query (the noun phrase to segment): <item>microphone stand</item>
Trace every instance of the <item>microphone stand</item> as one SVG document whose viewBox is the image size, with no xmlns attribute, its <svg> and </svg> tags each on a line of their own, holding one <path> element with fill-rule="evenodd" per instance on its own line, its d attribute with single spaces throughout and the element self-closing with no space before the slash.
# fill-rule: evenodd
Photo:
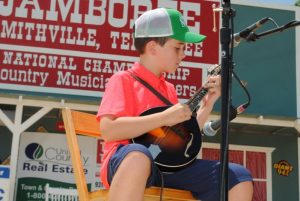
<svg viewBox="0 0 300 201">
<path fill-rule="evenodd" d="M 223 0 L 222 7 L 223 8 L 222 15 L 222 26 L 220 30 L 221 52 L 221 64 L 222 68 L 221 75 L 222 86 L 221 91 L 221 132 L 222 136 L 221 149 L 221 155 L 220 178 L 220 201 L 228 201 L 228 142 L 229 118 L 231 102 L 231 92 L 233 64 L 232 60 L 232 56 L 230 53 L 230 48 L 231 38 L 232 32 L 230 26 L 229 27 L 231 16 L 232 18 L 234 14 L 232 8 L 231 10 L 231 5 L 230 0 Z"/>
<path fill-rule="evenodd" d="M 222 86 L 221 91 L 221 130 L 222 138 L 221 145 L 221 149 L 220 182 L 220 201 L 228 201 L 228 137 L 230 116 L 231 100 L 232 75 L 233 71 L 233 65 L 232 56 L 230 52 L 230 47 L 232 31 L 229 25 L 231 18 L 233 18 L 235 13 L 231 6 L 230 0 L 223 0 L 222 7 L 222 26 L 220 30 L 221 52 L 221 64 L 222 68 L 221 75 Z M 255 41 L 261 37 L 293 27 L 300 25 L 300 21 L 292 21 L 287 24 L 283 26 L 260 34 L 256 34 L 252 31 L 246 39 L 248 41 Z"/>
<path fill-rule="evenodd" d="M 252 31 L 246 39 L 246 41 L 255 41 L 260 38 L 277 32 L 281 32 L 289 28 L 295 27 L 299 25 L 300 25 L 300 21 L 296 21 L 294 20 L 280 27 L 274 29 L 268 30 L 270 31 L 263 32 L 259 34 L 256 34 L 253 32 Z"/>
</svg>

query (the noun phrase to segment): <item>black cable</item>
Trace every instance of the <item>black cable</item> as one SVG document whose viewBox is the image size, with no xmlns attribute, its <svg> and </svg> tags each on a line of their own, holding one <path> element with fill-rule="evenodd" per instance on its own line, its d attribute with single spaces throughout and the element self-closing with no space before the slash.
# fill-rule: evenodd
<svg viewBox="0 0 300 201">
<path fill-rule="evenodd" d="M 237 108 L 236 109 L 238 114 L 242 113 L 250 104 L 251 100 L 250 94 L 246 87 L 245 86 L 242 82 L 237 75 L 233 69 L 232 71 L 233 77 L 236 79 L 238 83 L 244 91 L 246 93 L 248 100 L 247 102 L 241 105 Z M 231 46 L 230 57 L 233 58 L 234 50 L 233 52 L 234 46 L 234 19 L 235 18 L 231 17 L 231 36 Z M 270 20 L 277 24 L 272 18 L 268 18 L 268 20 Z M 233 9 L 232 11 L 232 15 L 235 15 L 235 11 Z M 234 63 L 231 64 L 234 65 Z"/>
<path fill-rule="evenodd" d="M 232 72 L 234 77 L 237 81 L 246 94 L 248 99 L 248 100 L 237 108 L 237 114 L 239 114 L 243 112 L 250 104 L 251 100 L 251 98 L 250 94 L 248 90 L 243 83 L 239 78 L 235 72 L 234 71 Z"/>
<path fill-rule="evenodd" d="M 164 183 L 163 175 L 159 168 L 155 165 L 154 167 L 157 168 L 158 172 L 160 173 L 161 179 L 160 194 L 160 201 L 163 201 L 163 197 Z"/>
<path fill-rule="evenodd" d="M 278 29 L 279 26 L 276 21 L 272 18 L 268 17 L 268 20 L 272 21 Z"/>
</svg>

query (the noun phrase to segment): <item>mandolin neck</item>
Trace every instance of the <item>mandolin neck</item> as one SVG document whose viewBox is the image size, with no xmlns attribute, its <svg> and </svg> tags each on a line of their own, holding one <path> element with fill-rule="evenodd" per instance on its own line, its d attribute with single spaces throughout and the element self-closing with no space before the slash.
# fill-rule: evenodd
<svg viewBox="0 0 300 201">
<path fill-rule="evenodd" d="M 207 94 L 208 91 L 209 90 L 203 87 L 201 87 L 192 98 L 189 99 L 185 104 L 189 106 L 189 107 L 192 112 L 196 109 L 198 105 L 206 94 Z"/>
</svg>

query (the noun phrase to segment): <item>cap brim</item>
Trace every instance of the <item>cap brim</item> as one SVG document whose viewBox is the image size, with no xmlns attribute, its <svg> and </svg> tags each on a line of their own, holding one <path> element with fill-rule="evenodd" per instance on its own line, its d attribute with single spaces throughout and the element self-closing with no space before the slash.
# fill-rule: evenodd
<svg viewBox="0 0 300 201">
<path fill-rule="evenodd" d="M 191 32 L 186 32 L 185 34 L 179 35 L 174 35 L 170 37 L 180 41 L 188 43 L 197 43 L 201 42 L 206 39 L 206 36 L 204 35 L 198 34 Z"/>
</svg>

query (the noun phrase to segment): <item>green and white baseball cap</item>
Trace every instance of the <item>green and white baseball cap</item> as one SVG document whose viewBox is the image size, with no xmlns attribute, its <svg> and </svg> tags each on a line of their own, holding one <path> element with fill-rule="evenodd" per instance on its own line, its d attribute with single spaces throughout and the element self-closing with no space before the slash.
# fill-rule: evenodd
<svg viewBox="0 0 300 201">
<path fill-rule="evenodd" d="M 182 14 L 178 11 L 173 9 L 165 8 L 159 8 L 150 10 L 143 13 L 135 22 L 135 28 L 134 37 L 137 38 L 160 37 L 169 37 L 183 42 L 190 43 L 197 43 L 203 41 L 206 37 L 206 36 L 192 32 L 191 33 L 183 18 Z"/>
</svg>

